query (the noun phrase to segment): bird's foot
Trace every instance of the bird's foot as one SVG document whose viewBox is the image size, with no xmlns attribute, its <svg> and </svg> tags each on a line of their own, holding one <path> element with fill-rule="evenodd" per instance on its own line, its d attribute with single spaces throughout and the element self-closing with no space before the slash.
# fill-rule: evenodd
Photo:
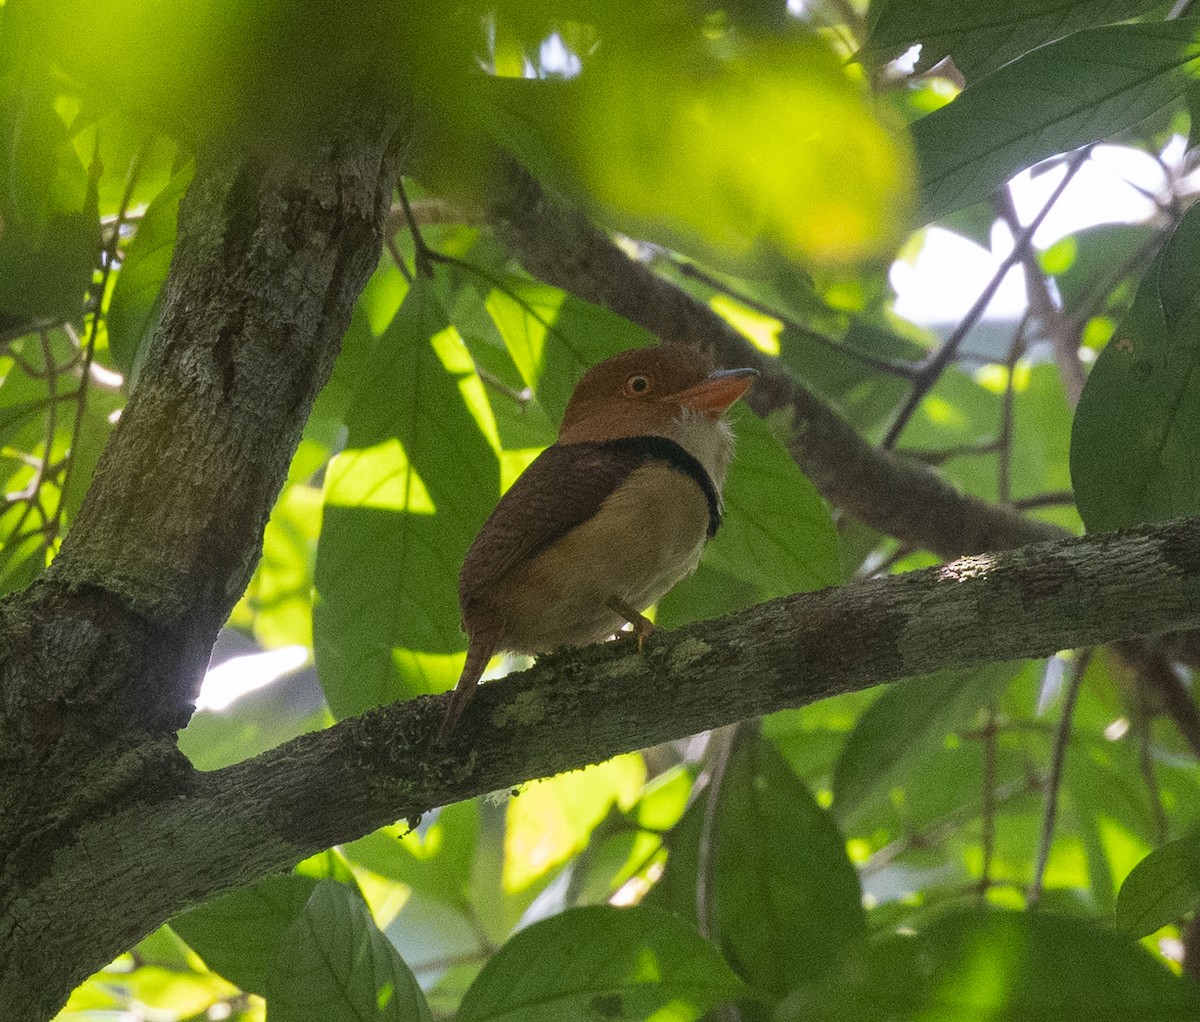
<svg viewBox="0 0 1200 1022">
<path fill-rule="evenodd" d="M 608 602 L 608 606 L 628 622 L 631 627 L 631 633 L 636 639 L 639 653 L 643 653 L 644 642 L 655 629 L 655 625 L 647 618 L 622 599 L 614 596 Z"/>
</svg>

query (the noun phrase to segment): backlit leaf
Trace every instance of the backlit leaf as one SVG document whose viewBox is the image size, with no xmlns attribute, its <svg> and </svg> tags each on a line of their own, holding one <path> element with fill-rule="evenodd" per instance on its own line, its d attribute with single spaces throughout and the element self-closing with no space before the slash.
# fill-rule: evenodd
<svg viewBox="0 0 1200 1022">
<path fill-rule="evenodd" d="M 261 994 L 266 994 L 268 966 L 285 931 L 301 913 L 317 883 L 309 877 L 274 875 L 176 916 L 172 921 L 172 927 L 205 961 L 207 965 L 244 989 Z"/>
<path fill-rule="evenodd" d="M 1022 667 L 1021 663 L 998 663 L 969 671 L 949 670 L 895 682 L 861 716 L 847 740 L 833 774 L 834 803 L 838 816 L 846 820 L 876 797 L 885 796 L 890 786 L 903 780 L 905 771 L 957 729 L 970 725 L 981 708 L 1000 694 Z"/>
<path fill-rule="evenodd" d="M 1147 936 L 1164 926 L 1179 921 L 1200 905 L 1200 838 L 1195 834 L 1168 843 L 1153 851 L 1134 868 L 1120 888 L 1116 906 L 1116 922 L 1134 938 Z"/>
<path fill-rule="evenodd" d="M 470 541 L 494 505 L 499 489 L 497 458 L 476 417 L 480 404 L 469 405 L 464 387 L 477 380 L 472 371 L 448 371 L 433 344 L 445 345 L 448 357 L 465 358 L 460 342 L 427 284 L 413 285 L 392 324 L 376 343 L 348 415 L 349 437 L 346 449 L 331 462 L 326 478 L 324 522 L 318 548 L 314 618 L 315 655 L 322 684 L 332 711 L 340 717 L 395 699 L 445 688 L 456 679 L 465 642 L 460 629 L 456 592 L 458 572 Z"/>
<path fill-rule="evenodd" d="M 716 48 L 678 43 L 670 49 L 610 46 L 590 62 L 576 81 L 560 82 L 506 80 L 488 84 L 488 128 L 537 173 L 574 197 L 590 199 L 620 230 L 745 268 L 759 264 L 770 249 L 794 260 L 843 265 L 889 249 L 908 217 L 912 162 L 904 140 L 880 120 L 824 41 L 792 33 L 787 37 L 743 38 L 717 55 Z"/>
</svg>

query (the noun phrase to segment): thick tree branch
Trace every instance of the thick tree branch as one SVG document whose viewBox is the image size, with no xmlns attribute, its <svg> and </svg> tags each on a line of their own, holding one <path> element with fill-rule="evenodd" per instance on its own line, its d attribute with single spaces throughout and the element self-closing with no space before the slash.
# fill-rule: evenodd
<svg viewBox="0 0 1200 1022">
<path fill-rule="evenodd" d="M 44 1017 L 82 978 L 177 911 L 401 817 L 415 817 L 439 805 L 599 761 L 614 755 L 764 713 L 934 670 L 1026 657 L 1200 625 L 1200 518 L 964 559 L 941 567 L 779 599 L 721 619 L 653 635 L 640 655 L 632 643 L 618 642 L 546 656 L 528 671 L 483 687 L 446 746 L 436 744 L 445 697 L 427 697 L 369 712 L 227 769 L 183 778 L 171 794 L 115 810 L 82 826 L 75 842 L 59 851 L 55 871 L 19 893 L 10 908 L 7 958 L 0 958 L 0 997 L 17 1019 Z M 68 908 L 47 916 L 46 904 Z"/>
<path fill-rule="evenodd" d="M 516 162 L 502 159 L 485 212 L 512 253 L 533 276 L 626 317 L 662 339 L 691 344 L 712 351 L 723 365 L 754 366 L 761 374 L 747 401 L 761 417 L 783 410 L 791 413 L 789 448 L 800 467 L 830 502 L 880 531 L 947 557 L 1011 547 L 1066 536 L 1066 531 L 964 494 L 937 472 L 904 456 L 871 447 L 833 407 L 793 378 L 786 370 L 760 353 L 709 307 L 631 259 L 580 212 L 555 201 Z"/>
</svg>

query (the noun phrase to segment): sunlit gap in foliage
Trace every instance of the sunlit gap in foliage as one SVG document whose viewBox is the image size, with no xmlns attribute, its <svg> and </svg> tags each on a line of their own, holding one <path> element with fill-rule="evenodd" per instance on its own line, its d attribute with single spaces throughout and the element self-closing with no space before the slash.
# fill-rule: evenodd
<svg viewBox="0 0 1200 1022">
<path fill-rule="evenodd" d="M 265 652 L 233 657 L 210 669 L 205 676 L 196 705 L 197 710 L 221 711 L 227 708 L 239 697 L 273 682 L 306 664 L 311 656 L 309 650 L 300 644 Z"/>
<path fill-rule="evenodd" d="M 582 62 L 579 56 L 566 42 L 559 31 L 554 31 L 544 38 L 538 46 L 536 64 L 529 59 L 522 47 L 519 53 L 505 51 L 513 48 L 511 39 L 503 39 L 498 32 L 495 17 L 487 17 L 482 24 L 486 42 L 486 56 L 479 58 L 480 67 L 487 72 L 498 77 L 518 77 L 534 79 L 549 78 L 569 79 L 578 76 L 582 68 Z"/>
<path fill-rule="evenodd" d="M 566 78 L 573 78 L 579 74 L 582 66 L 581 60 L 566 44 L 558 32 L 554 32 L 541 43 L 539 54 L 540 69 L 544 75 Z"/>
<path fill-rule="evenodd" d="M 1168 197 L 1164 167 L 1182 170 L 1187 142 L 1181 135 L 1173 135 L 1157 159 L 1130 146 L 1098 145 L 1067 187 L 1034 236 L 1034 246 L 1047 257 L 1058 243 L 1071 246 L 1070 235 L 1102 224 L 1144 224 L 1160 212 L 1152 196 Z M 897 296 L 894 311 L 903 318 L 945 334 L 958 323 L 1013 247 L 1012 231 L 998 220 L 990 226 L 988 248 L 962 233 L 934 227 L 924 231 L 916 245 L 907 248 L 893 264 L 889 276 Z M 1065 164 L 1049 162 L 1016 175 L 1009 184 L 1014 204 L 1022 223 L 1029 223 L 1066 172 Z M 1018 267 L 1012 269 L 982 316 L 983 322 L 1014 323 L 1027 309 L 1024 270 Z M 1177 194 L 1190 196 L 1200 190 L 1200 170 L 1179 177 L 1174 186 Z M 990 333 L 984 328 L 967 347 L 986 347 L 991 356 Z M 1072 259 L 1071 252 L 1063 252 L 1063 259 Z"/>
</svg>

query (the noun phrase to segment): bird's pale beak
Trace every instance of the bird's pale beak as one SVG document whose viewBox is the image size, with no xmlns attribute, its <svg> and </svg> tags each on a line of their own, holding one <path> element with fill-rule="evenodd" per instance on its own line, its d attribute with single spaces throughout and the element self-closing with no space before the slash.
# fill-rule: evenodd
<svg viewBox="0 0 1200 1022">
<path fill-rule="evenodd" d="M 757 370 L 749 368 L 715 371 L 699 384 L 670 396 L 670 400 L 677 402 L 685 408 L 694 412 L 707 414 L 715 417 L 720 415 L 744 394 L 758 374 Z"/>
</svg>

